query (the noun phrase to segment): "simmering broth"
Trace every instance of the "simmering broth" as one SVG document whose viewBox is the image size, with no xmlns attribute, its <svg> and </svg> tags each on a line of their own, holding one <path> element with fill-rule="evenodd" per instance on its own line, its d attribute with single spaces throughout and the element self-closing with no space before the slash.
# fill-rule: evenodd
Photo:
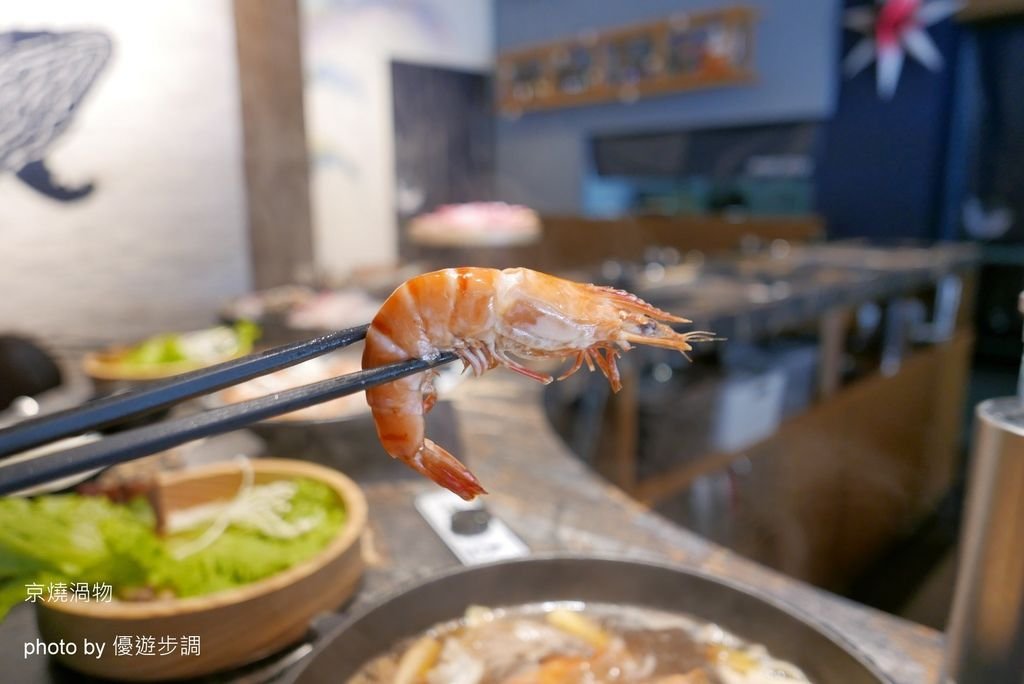
<svg viewBox="0 0 1024 684">
<path fill-rule="evenodd" d="M 404 641 L 389 652 L 368 662 L 347 684 L 595 684 L 601 682 L 633 684 L 810 684 L 808 679 L 796 666 L 772 657 L 763 646 L 748 642 L 712 624 L 685 615 L 644 608 L 600 603 L 550 602 L 494 609 L 471 605 L 462 618 L 435 625 L 418 637 Z"/>
</svg>

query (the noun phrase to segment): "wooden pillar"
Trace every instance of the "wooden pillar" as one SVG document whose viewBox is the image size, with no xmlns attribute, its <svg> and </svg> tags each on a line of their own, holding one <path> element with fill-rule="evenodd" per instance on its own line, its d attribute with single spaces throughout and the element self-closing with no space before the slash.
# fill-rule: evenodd
<svg viewBox="0 0 1024 684">
<path fill-rule="evenodd" d="M 308 160 L 303 107 L 303 75 L 301 55 L 301 26 L 298 0 L 234 0 L 234 8 L 244 142 L 244 159 L 251 258 L 254 286 L 264 288 L 284 284 L 311 272 L 313 265 L 313 245 Z"/>
</svg>

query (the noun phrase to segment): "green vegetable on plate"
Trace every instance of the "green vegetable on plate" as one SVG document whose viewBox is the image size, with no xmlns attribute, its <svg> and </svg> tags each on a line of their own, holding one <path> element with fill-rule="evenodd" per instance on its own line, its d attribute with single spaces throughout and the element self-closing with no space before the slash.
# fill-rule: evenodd
<svg viewBox="0 0 1024 684">
<path fill-rule="evenodd" d="M 259 326 L 249 321 L 242 320 L 235 323 L 232 327 L 220 326 L 204 330 L 184 333 L 172 333 L 157 335 L 137 344 L 125 353 L 122 359 L 122 363 L 133 366 L 148 366 L 187 362 L 214 362 L 235 356 L 250 353 L 261 332 Z"/>
<path fill-rule="evenodd" d="M 156 533 L 155 514 L 145 498 L 118 505 L 104 498 L 71 494 L 45 496 L 29 499 L 10 497 L 0 499 L 0 619 L 27 596 L 27 585 L 82 582 L 111 584 L 117 599 L 200 596 L 245 585 L 284 571 L 314 556 L 335 538 L 346 521 L 346 512 L 333 491 L 321 482 L 301 478 L 248 488 L 233 500 L 207 510 L 163 538 Z"/>
</svg>

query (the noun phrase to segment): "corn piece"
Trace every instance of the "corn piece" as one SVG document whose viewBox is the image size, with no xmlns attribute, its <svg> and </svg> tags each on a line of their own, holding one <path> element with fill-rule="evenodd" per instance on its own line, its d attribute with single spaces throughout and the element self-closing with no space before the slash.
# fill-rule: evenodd
<svg viewBox="0 0 1024 684">
<path fill-rule="evenodd" d="M 582 639 L 596 649 L 604 649 L 609 643 L 612 637 L 595 622 L 578 612 L 561 609 L 557 609 L 547 614 L 546 618 L 549 624 L 559 629 Z"/>
<path fill-rule="evenodd" d="M 428 636 L 419 639 L 402 655 L 392 684 L 419 684 L 437 661 L 442 648 L 442 643 L 438 640 Z"/>
<path fill-rule="evenodd" d="M 741 674 L 746 674 L 754 670 L 757 666 L 757 662 L 749 655 L 741 651 L 722 646 L 712 645 L 708 647 L 708 658 L 733 670 Z"/>
</svg>

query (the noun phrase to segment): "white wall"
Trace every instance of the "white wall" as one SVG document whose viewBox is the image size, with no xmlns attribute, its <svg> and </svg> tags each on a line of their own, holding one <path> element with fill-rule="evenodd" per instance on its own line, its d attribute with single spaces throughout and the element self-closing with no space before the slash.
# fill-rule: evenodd
<svg viewBox="0 0 1024 684">
<path fill-rule="evenodd" d="M 315 253 L 318 269 L 339 274 L 364 263 L 392 263 L 397 257 L 396 199 L 390 62 L 394 60 L 488 71 L 493 64 L 492 0 L 303 0 L 304 66 L 307 76 L 305 107 L 313 171 L 311 175 Z"/>
<path fill-rule="evenodd" d="M 158 331 L 207 325 L 221 301 L 250 287 L 234 33 L 230 0 L 150 0 L 142 3 L 119 0 L 39 0 L 6 4 L 0 19 L 0 33 L 12 31 L 95 29 L 106 33 L 113 39 L 113 56 L 67 130 L 47 156 L 49 165 L 63 182 L 96 180 L 97 188 L 90 196 L 75 203 L 60 203 L 37 193 L 20 182 L 9 170 L 0 169 L 0 331 L 21 330 L 52 339 L 80 338 L 122 340 Z"/>
</svg>

